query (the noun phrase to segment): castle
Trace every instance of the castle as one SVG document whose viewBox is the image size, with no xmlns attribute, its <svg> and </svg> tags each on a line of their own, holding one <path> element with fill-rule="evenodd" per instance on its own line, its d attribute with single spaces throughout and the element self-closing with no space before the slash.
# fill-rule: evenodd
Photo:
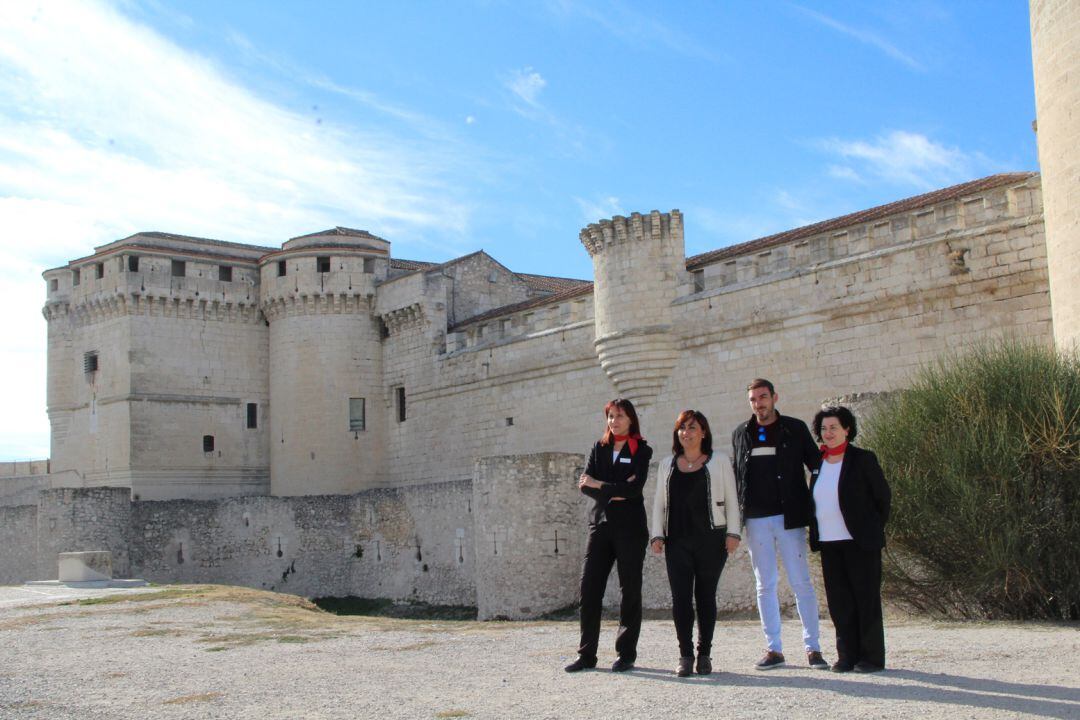
<svg viewBox="0 0 1080 720">
<path fill-rule="evenodd" d="M 142 233 L 96 248 L 93 254 L 45 272 L 51 456 L 47 474 L 22 473 L 18 504 L 0 508 L 2 541 L 34 536 L 35 547 L 0 560 L 0 582 L 21 581 L 55 567 L 55 550 L 112 548 L 119 568 L 154 579 L 235 582 L 310 594 L 377 595 L 481 605 L 481 616 L 526 616 L 571 602 L 581 549 L 582 510 L 571 483 L 583 450 L 599 435 L 603 402 L 620 395 L 638 404 L 645 434 L 662 450 L 677 410 L 693 406 L 707 414 L 720 439 L 746 415 L 745 381 L 759 375 L 776 381 L 782 412 L 808 418 L 824 398 L 857 398 L 902 387 L 926 361 L 979 340 L 1006 335 L 1069 347 L 1080 341 L 1080 194 L 1077 181 L 1080 91 L 1063 70 L 1080 68 L 1080 9 L 1058 0 L 1032 2 L 1041 173 L 996 175 L 688 258 L 679 210 L 615 217 L 583 228 L 580 238 L 594 265 L 594 282 L 515 273 L 482 251 L 440 264 L 394 258 L 388 241 L 363 231 L 337 228 L 262 247 L 158 233 Z M 720 592 L 738 592 L 739 573 L 728 571 Z"/>
</svg>

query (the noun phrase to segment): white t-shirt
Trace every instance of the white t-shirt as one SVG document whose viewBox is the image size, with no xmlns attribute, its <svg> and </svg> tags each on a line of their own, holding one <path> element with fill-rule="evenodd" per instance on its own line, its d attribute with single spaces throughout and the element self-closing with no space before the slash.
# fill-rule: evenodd
<svg viewBox="0 0 1080 720">
<path fill-rule="evenodd" d="M 819 541 L 837 541 L 853 539 L 847 527 L 840 509 L 838 495 L 838 484 L 842 463 L 822 462 L 818 477 L 814 487 L 814 498 L 819 537 Z"/>
</svg>

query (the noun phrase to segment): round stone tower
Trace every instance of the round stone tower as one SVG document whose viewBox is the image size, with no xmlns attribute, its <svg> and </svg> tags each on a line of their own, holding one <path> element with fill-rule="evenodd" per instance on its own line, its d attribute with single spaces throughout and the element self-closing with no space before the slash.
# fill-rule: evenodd
<svg viewBox="0 0 1080 720">
<path fill-rule="evenodd" d="M 380 484 L 382 476 L 382 449 L 385 445 L 380 324 L 371 312 L 377 280 L 388 275 L 389 242 L 363 231 L 338 228 L 292 239 L 284 244 L 282 250 L 260 258 L 261 307 L 269 325 L 269 354 L 271 494 L 277 495 L 349 494 Z"/>
<path fill-rule="evenodd" d="M 1031 0 L 1030 9 L 1039 160 L 1040 160 L 1052 319 L 1055 341 L 1059 348 L 1080 348 L 1080 3 L 1075 0 Z"/>
<path fill-rule="evenodd" d="M 642 406 L 651 406 L 668 378 L 677 361 L 677 339 L 672 330 L 672 302 L 675 298 L 681 274 L 685 273 L 685 262 L 682 217 L 678 209 L 666 214 L 654 211 L 647 215 L 634 213 L 628 218 L 619 216 L 590 225 L 581 231 L 580 239 L 592 258 L 594 269 L 595 345 L 601 365 L 621 395 Z"/>
</svg>

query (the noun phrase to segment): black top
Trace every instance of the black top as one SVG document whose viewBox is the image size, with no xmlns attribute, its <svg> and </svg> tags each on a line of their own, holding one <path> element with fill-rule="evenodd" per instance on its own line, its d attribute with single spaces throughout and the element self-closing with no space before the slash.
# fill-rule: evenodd
<svg viewBox="0 0 1080 720">
<path fill-rule="evenodd" d="M 842 461 L 838 483 L 838 501 L 844 521 L 855 543 L 866 550 L 879 550 L 885 546 L 884 528 L 889 516 L 891 507 L 891 491 L 874 452 L 848 444 Z M 820 547 L 816 513 L 812 513 L 809 536 L 809 543 L 811 550 L 817 551 Z M 819 472 L 812 475 L 811 494 L 818 480 Z"/>
<path fill-rule="evenodd" d="M 594 443 L 584 472 L 604 484 L 600 489 L 585 487 L 580 490 L 595 501 L 589 513 L 589 522 L 594 525 L 606 521 L 622 526 L 632 526 L 647 533 L 647 525 L 642 491 L 646 481 L 653 449 L 643 440 L 639 440 L 636 454 L 631 455 L 628 442 L 622 447 L 617 458 L 613 458 L 613 444 Z M 611 501 L 612 497 L 625 498 L 619 501 Z"/>
<path fill-rule="evenodd" d="M 746 492 L 745 518 L 760 518 L 783 514 L 779 475 L 779 466 L 776 451 L 779 444 L 779 421 L 763 426 L 758 424 L 755 419 L 750 425 L 751 445 L 751 455 L 749 465 L 749 481 Z M 760 449 L 766 449 L 773 454 L 753 454 Z"/>
<path fill-rule="evenodd" d="M 781 414 L 774 423 L 778 433 L 778 443 L 775 457 L 780 499 L 785 528 L 790 529 L 808 526 L 811 515 L 811 503 L 805 470 L 816 471 L 820 465 L 821 459 L 820 450 L 813 440 L 805 423 L 800 420 Z M 732 459 L 738 491 L 740 509 L 744 518 L 751 517 L 747 511 L 747 496 L 751 479 L 752 438 L 757 439 L 756 422 L 752 418 L 737 427 L 732 434 L 733 455 Z"/>
<path fill-rule="evenodd" d="M 669 539 L 690 538 L 699 536 L 712 530 L 709 516 L 707 479 L 704 467 L 688 473 L 680 470 L 676 464 L 672 471 L 668 488 L 669 496 L 667 535 Z"/>
</svg>

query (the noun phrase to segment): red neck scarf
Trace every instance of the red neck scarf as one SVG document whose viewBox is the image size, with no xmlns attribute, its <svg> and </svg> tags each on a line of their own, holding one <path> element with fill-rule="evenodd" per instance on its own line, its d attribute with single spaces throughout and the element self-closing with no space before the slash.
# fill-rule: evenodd
<svg viewBox="0 0 1080 720">
<path fill-rule="evenodd" d="M 635 455 L 637 450 L 639 440 L 644 440 L 640 434 L 622 435 L 613 434 L 614 442 L 626 442 L 629 446 L 631 456 Z"/>
<path fill-rule="evenodd" d="M 842 444 L 834 448 L 829 448 L 823 444 L 819 447 L 822 453 L 822 458 L 825 459 L 829 457 L 840 455 L 844 453 L 849 443 L 845 440 Z"/>
</svg>

